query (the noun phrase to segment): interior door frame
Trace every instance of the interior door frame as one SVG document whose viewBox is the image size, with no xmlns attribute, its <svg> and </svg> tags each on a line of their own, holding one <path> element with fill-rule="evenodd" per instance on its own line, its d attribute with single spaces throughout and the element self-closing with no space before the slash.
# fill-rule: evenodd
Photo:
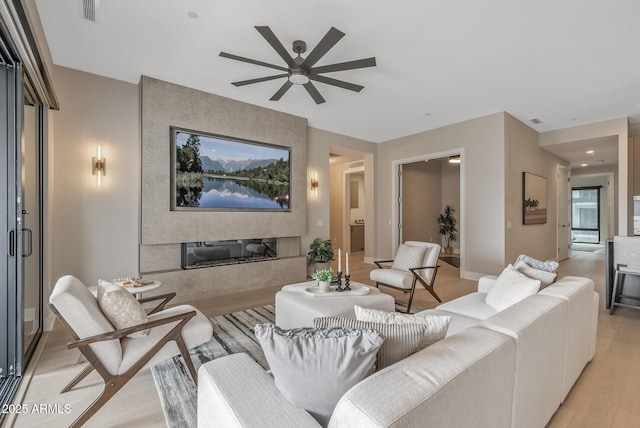
<svg viewBox="0 0 640 428">
<path fill-rule="evenodd" d="M 393 259 L 399 246 L 401 235 L 400 231 L 401 227 L 400 223 L 401 219 L 401 203 L 402 205 L 400 190 L 401 174 L 400 176 L 401 165 L 406 164 L 437 159 L 447 158 L 451 156 L 460 156 L 462 160 L 460 164 L 460 188 L 459 227 L 460 259 L 460 278 L 468 278 L 472 277 L 466 271 L 466 220 L 466 212 L 465 181 L 466 173 L 464 152 L 464 148 L 457 148 L 449 150 L 424 154 L 392 161 L 391 176 L 391 190 L 392 194 L 391 205 L 391 219 L 390 223 L 391 229 L 391 254 Z"/>
<path fill-rule="evenodd" d="M 571 242 L 572 244 L 571 235 L 571 169 L 558 163 L 557 168 L 558 171 L 556 188 L 558 196 L 560 193 L 561 186 L 565 186 L 567 191 L 567 199 L 565 202 L 567 205 L 567 212 L 568 218 L 566 220 L 568 224 L 566 226 L 568 229 L 568 237 L 566 245 L 568 246 L 567 251 L 567 258 L 571 258 Z M 560 231 L 560 206 L 561 202 L 558 197 L 557 206 L 557 230 L 556 236 L 557 242 L 556 248 L 557 248 L 556 260 L 560 261 L 560 249 L 564 242 L 562 242 Z M 567 182 L 562 182 L 560 175 L 560 170 L 566 171 L 567 175 Z"/>
</svg>

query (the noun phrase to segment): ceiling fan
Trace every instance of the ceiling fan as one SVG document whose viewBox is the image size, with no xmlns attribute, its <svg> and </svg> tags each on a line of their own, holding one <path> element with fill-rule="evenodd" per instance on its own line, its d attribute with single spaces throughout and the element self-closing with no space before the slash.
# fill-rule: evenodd
<svg viewBox="0 0 640 428">
<path fill-rule="evenodd" d="M 365 87 L 322 75 L 326 73 L 376 66 L 375 57 L 315 67 L 315 64 L 346 34 L 332 27 L 310 53 L 304 58 L 300 55 L 306 52 L 306 43 L 300 39 L 293 42 L 293 52 L 297 54 L 295 58 L 290 55 L 282 44 L 268 26 L 255 26 L 256 30 L 260 33 L 286 63 L 286 67 L 267 63 L 223 52 L 220 52 L 220 56 L 231 59 L 274 69 L 279 70 L 285 73 L 231 83 L 237 87 L 282 78 L 288 78 L 285 82 L 269 100 L 278 101 L 294 84 L 302 85 L 317 104 L 325 103 L 325 100 L 311 81 L 324 83 L 356 92 L 359 92 Z"/>
</svg>

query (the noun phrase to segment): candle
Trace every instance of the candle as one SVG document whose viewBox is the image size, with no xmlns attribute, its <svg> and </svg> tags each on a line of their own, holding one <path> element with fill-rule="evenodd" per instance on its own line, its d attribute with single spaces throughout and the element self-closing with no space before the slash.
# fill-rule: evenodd
<svg viewBox="0 0 640 428">
<path fill-rule="evenodd" d="M 346 256 L 346 275 L 349 275 L 349 255 L 347 251 Z"/>
<path fill-rule="evenodd" d="M 338 272 L 341 272 L 341 249 L 339 249 L 338 252 Z"/>
</svg>

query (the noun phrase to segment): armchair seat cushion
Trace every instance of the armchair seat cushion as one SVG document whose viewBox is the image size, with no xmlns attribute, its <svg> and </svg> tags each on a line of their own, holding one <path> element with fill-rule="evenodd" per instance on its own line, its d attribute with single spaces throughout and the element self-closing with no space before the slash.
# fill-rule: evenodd
<svg viewBox="0 0 640 428">
<path fill-rule="evenodd" d="M 182 305 L 166 309 L 160 312 L 149 316 L 149 321 L 166 318 L 175 315 L 193 311 L 196 311 L 196 315 L 186 324 L 182 330 L 182 334 L 186 347 L 190 349 L 208 341 L 212 337 L 213 329 L 210 321 L 199 311 L 192 306 L 188 305 Z M 122 361 L 117 374 L 121 374 L 125 372 L 129 369 L 165 335 L 179 322 L 175 322 L 153 328 L 148 336 L 134 339 L 124 338 L 121 340 L 122 352 Z M 171 341 L 166 344 L 146 365 L 145 367 L 151 366 L 159 362 L 180 354 L 180 350 L 175 342 Z"/>
<path fill-rule="evenodd" d="M 411 272 L 391 269 L 376 269 L 370 272 L 370 279 L 373 281 L 405 289 L 412 289 L 413 275 Z"/>
</svg>

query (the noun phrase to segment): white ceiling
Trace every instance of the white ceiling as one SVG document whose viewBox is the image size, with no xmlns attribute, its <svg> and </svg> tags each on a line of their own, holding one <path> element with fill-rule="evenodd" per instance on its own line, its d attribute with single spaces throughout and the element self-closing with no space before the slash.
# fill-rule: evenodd
<svg viewBox="0 0 640 428">
<path fill-rule="evenodd" d="M 543 148 L 558 156 L 571 162 L 571 168 L 573 169 L 609 166 L 618 164 L 618 136 L 611 136 L 609 137 L 599 138 L 570 142 L 548 146 L 544 146 Z"/>
<path fill-rule="evenodd" d="M 640 1 L 636 0 L 455 0 L 407 0 L 399 2 L 379 0 L 99 0 L 97 24 L 80 19 L 80 0 L 36 0 L 55 64 L 134 83 L 145 75 L 307 118 L 310 126 L 376 142 L 380 142 L 501 111 L 510 113 L 540 132 L 629 115 L 632 121 L 640 120 L 640 57 L 637 53 L 640 37 Z M 317 106 L 303 88 L 295 86 L 278 102 L 268 101 L 282 84 L 283 79 L 235 88 L 230 82 L 277 74 L 272 70 L 219 57 L 221 51 L 283 66 L 282 60 L 255 29 L 255 25 L 268 25 L 288 50 L 295 39 L 306 40 L 309 52 L 332 25 L 347 34 L 317 65 L 322 65 L 375 56 L 377 67 L 327 74 L 333 77 L 366 86 L 360 94 L 318 83 L 317 87 L 327 102 Z M 543 121 L 537 126 L 528 121 L 533 117 Z M 188 16 L 189 11 L 197 13 L 197 20 Z"/>
</svg>

